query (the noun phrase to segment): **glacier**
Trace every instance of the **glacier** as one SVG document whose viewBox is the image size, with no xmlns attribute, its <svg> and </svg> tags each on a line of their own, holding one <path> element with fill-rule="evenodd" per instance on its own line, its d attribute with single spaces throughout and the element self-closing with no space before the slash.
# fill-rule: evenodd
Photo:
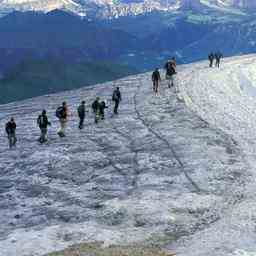
<svg viewBox="0 0 256 256">
<path fill-rule="evenodd" d="M 208 61 L 179 66 L 174 88 L 168 90 L 166 81 L 162 80 L 159 95 L 152 94 L 151 74 L 147 73 L 129 77 L 99 85 L 82 88 L 78 90 L 43 96 L 0 106 L 1 135 L 0 140 L 0 256 L 35 256 L 62 249 L 75 243 L 100 241 L 106 246 L 114 244 L 122 245 L 143 244 L 157 245 L 183 256 L 216 255 L 225 256 L 229 255 L 246 256 L 256 255 L 255 216 L 255 136 L 256 55 L 249 55 L 224 59 L 220 69 L 208 67 Z M 81 100 L 86 100 L 88 111 L 96 95 L 106 100 L 109 106 L 105 120 L 95 126 L 92 113 L 87 114 L 84 130 L 79 131 L 76 108 Z M 55 117 L 55 108 L 65 100 L 69 104 L 71 114 L 68 125 L 67 137 L 61 139 L 57 137 L 58 122 Z M 39 130 L 36 124 L 37 117 L 43 108 L 47 109 L 52 126 L 49 130 L 49 142 L 44 145 L 38 145 Z M 16 117 L 18 144 L 15 150 L 7 150 L 7 140 L 4 133 L 4 124 L 12 116 Z M 112 111 L 111 93 L 116 86 L 120 87 L 123 97 L 120 108 L 120 114 L 113 118 Z"/>
</svg>

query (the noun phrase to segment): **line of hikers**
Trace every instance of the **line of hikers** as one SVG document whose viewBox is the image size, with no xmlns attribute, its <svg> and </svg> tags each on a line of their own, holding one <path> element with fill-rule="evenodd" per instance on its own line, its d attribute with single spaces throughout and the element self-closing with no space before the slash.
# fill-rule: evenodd
<svg viewBox="0 0 256 256">
<path fill-rule="evenodd" d="M 57 133 L 61 137 L 65 137 L 65 130 L 67 125 L 68 111 L 67 103 L 63 102 L 61 106 L 57 108 L 56 112 L 56 116 L 59 120 L 60 124 L 60 128 Z M 173 57 L 169 60 L 168 60 L 164 66 L 166 72 L 165 77 L 168 82 L 168 88 L 174 87 L 174 77 L 177 73 L 176 70 L 176 66 L 177 66 L 175 57 Z M 46 114 L 46 110 L 43 110 L 41 116 L 40 114 L 37 120 L 37 123 L 41 131 L 41 137 L 37 140 L 41 143 L 47 142 L 47 127 L 51 125 Z M 100 102 L 100 98 L 98 96 L 92 104 L 92 108 L 94 115 L 95 123 L 99 123 L 99 120 L 104 120 L 105 116 L 104 111 L 108 107 L 104 101 Z M 6 132 L 8 136 L 9 144 L 10 148 L 16 145 L 17 140 L 16 135 L 16 123 L 12 117 L 9 122 L 6 123 Z M 159 92 L 159 87 L 161 80 L 161 76 L 158 68 L 156 68 L 152 74 L 153 90 L 156 94 Z M 86 111 L 85 106 L 85 101 L 82 101 L 77 110 L 79 119 L 79 129 L 83 129 L 85 116 Z M 112 100 L 114 103 L 114 114 L 118 114 L 118 110 L 119 104 L 122 99 L 121 94 L 118 86 L 114 91 L 112 96 Z M 220 68 L 220 61 L 223 57 L 222 53 L 218 52 L 214 53 L 210 53 L 208 57 L 210 64 L 209 66 L 212 67 L 215 59 L 215 66 Z"/>
<path fill-rule="evenodd" d="M 170 88 L 174 86 L 174 74 L 175 76 L 177 74 L 176 69 L 176 60 L 174 56 L 172 59 L 168 60 L 164 66 L 165 71 L 166 69 L 166 73 L 165 77 L 168 82 L 168 88 Z M 156 68 L 152 74 L 153 90 L 156 93 L 160 92 L 159 91 L 159 87 L 161 80 L 161 76 L 158 68 Z"/>
<path fill-rule="evenodd" d="M 57 133 L 60 137 L 66 137 L 65 132 L 67 125 L 69 113 L 67 103 L 63 102 L 61 106 L 56 109 L 56 117 L 59 119 L 60 127 Z M 51 122 L 48 119 L 46 110 L 43 110 L 41 114 L 37 117 L 37 124 L 40 129 L 41 133 L 38 140 L 41 144 L 47 142 L 47 138 L 48 126 L 51 126 Z M 105 118 L 104 110 L 107 108 L 105 101 L 101 101 L 98 96 L 92 104 L 92 110 L 94 114 L 94 119 L 95 123 L 97 123 Z M 16 124 L 13 117 L 5 124 L 5 130 L 8 138 L 9 144 L 10 149 L 15 146 L 17 141 L 16 134 Z M 77 113 L 79 118 L 79 123 L 78 128 L 83 130 L 84 125 L 85 115 L 87 111 L 86 110 L 85 101 L 82 101 L 80 105 L 79 105 L 77 109 Z M 122 99 L 121 94 L 119 87 L 114 90 L 112 97 L 112 101 L 114 102 L 114 114 L 117 115 L 118 111 L 119 104 Z"/>
<path fill-rule="evenodd" d="M 223 54 L 222 53 L 218 51 L 219 52 L 214 53 L 212 52 L 208 55 L 208 59 L 210 63 L 209 62 L 209 67 L 213 67 L 214 59 L 215 61 L 215 67 L 218 67 L 219 69 L 220 65 L 221 58 L 223 58 Z"/>
<path fill-rule="evenodd" d="M 164 68 L 166 72 L 165 77 L 168 82 L 168 88 L 170 88 L 174 86 L 174 76 L 177 74 L 176 69 L 177 66 L 175 57 L 173 57 L 169 60 L 168 60 L 164 66 Z M 159 92 L 159 88 L 161 80 L 160 70 L 157 68 L 152 72 L 153 91 L 157 94 Z M 210 62 L 209 67 L 213 67 L 214 59 L 215 61 L 215 66 L 219 68 L 220 66 L 220 62 L 223 57 L 223 54 L 219 51 L 215 53 L 213 53 L 211 52 L 208 56 L 208 58 Z"/>
</svg>

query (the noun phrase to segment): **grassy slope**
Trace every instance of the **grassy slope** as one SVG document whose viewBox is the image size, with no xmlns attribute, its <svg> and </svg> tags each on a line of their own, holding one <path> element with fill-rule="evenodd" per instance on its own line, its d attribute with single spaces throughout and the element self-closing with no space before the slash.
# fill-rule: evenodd
<svg viewBox="0 0 256 256">
<path fill-rule="evenodd" d="M 0 80 L 0 89 L 1 93 L 0 98 L 0 104 L 46 94 L 78 88 L 84 86 L 103 82 L 112 80 L 132 74 L 136 73 L 136 71 L 124 66 L 116 64 L 103 62 L 101 63 L 66 64 L 56 61 L 50 60 L 52 61 L 34 61 L 28 60 L 20 64 L 6 75 L 4 79 Z"/>
<path fill-rule="evenodd" d="M 65 250 L 60 252 L 56 252 L 48 254 L 48 256 L 174 256 L 175 254 L 165 252 L 158 248 L 144 247 L 135 247 L 137 246 L 130 247 L 126 247 L 112 246 L 107 248 L 103 248 L 100 244 L 94 243 L 96 244 L 83 244 L 71 247 Z"/>
</svg>

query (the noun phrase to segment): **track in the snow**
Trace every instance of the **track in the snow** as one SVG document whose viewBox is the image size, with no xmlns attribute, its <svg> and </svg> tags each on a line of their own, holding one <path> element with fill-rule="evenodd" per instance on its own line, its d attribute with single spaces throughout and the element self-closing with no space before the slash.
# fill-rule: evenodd
<svg viewBox="0 0 256 256">
<path fill-rule="evenodd" d="M 137 95 L 142 85 L 142 82 L 140 78 L 136 93 L 134 95 L 134 106 L 137 117 L 148 130 L 148 131 L 165 144 L 171 153 L 173 157 L 177 162 L 179 166 L 180 169 L 187 179 L 192 185 L 195 189 L 197 193 L 199 193 L 206 192 L 198 186 L 196 182 L 192 179 L 186 171 L 184 167 L 184 165 L 182 161 L 178 155 L 175 150 L 171 145 L 168 140 L 165 139 L 160 133 L 156 132 L 153 128 L 149 126 L 138 109 L 137 104 Z"/>
</svg>

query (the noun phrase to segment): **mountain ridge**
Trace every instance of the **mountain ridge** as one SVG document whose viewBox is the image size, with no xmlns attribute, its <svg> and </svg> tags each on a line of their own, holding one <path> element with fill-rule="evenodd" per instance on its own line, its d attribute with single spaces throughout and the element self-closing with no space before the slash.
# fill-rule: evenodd
<svg viewBox="0 0 256 256">
<path fill-rule="evenodd" d="M 16 11 L 5 16 L 0 19 L 0 69 L 1 73 L 10 69 L 24 59 L 28 58 L 43 59 L 54 58 L 70 64 L 86 61 L 103 60 L 122 63 L 141 71 L 151 70 L 156 67 L 162 67 L 165 61 L 175 55 L 178 62 L 185 63 L 207 58 L 208 52 L 220 50 L 226 56 L 254 52 L 256 39 L 255 29 L 255 15 L 245 16 L 238 16 L 231 14 L 224 16 L 215 12 L 208 16 L 206 12 L 199 15 L 188 11 L 178 15 L 170 13 L 154 12 L 142 15 L 122 17 L 118 19 L 89 21 L 69 12 L 61 10 L 55 10 L 47 13 L 35 12 L 22 12 Z"/>
<path fill-rule="evenodd" d="M 256 4 L 249 0 L 236 0 L 232 1 L 226 0 L 227 1 L 213 0 L 214 1 L 206 0 L 174 0 L 170 1 L 158 0 L 143 0 L 139 1 L 115 0 L 92 0 L 88 1 L 70 0 L 45 0 L 41 1 L 25 0 L 5 0 L 0 3 L 0 9 L 4 13 L 14 10 L 27 11 L 37 11 L 48 12 L 57 9 L 63 9 L 75 13 L 80 16 L 89 18 L 93 17 L 106 19 L 111 18 L 117 18 L 121 16 L 137 15 L 155 11 L 161 11 L 172 12 L 189 10 L 202 11 L 205 9 L 214 9 L 220 11 L 226 11 L 230 12 L 239 11 L 252 10 L 256 8 Z"/>
</svg>

